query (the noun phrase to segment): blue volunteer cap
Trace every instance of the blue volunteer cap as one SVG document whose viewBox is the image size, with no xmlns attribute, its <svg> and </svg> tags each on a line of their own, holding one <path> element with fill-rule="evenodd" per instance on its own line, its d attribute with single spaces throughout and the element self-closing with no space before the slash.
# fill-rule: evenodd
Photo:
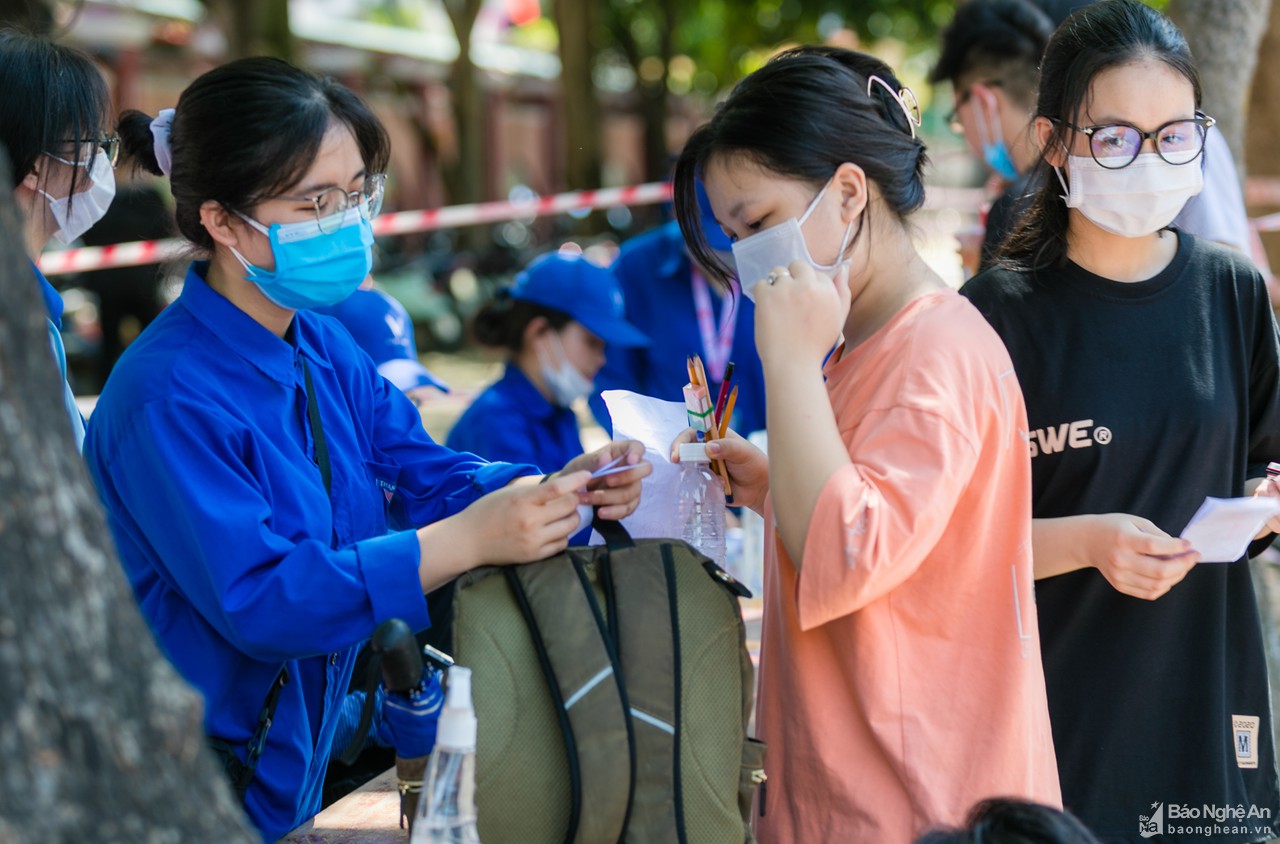
<svg viewBox="0 0 1280 844">
<path fill-rule="evenodd" d="M 713 250 L 721 252 L 730 252 L 732 248 L 732 241 L 717 222 L 711 207 L 709 199 L 701 181 L 695 181 L 698 204 L 701 216 L 701 225 L 707 245 Z"/>
<path fill-rule="evenodd" d="M 579 255 L 556 252 L 539 257 L 518 274 L 510 294 L 513 299 L 529 302 L 563 312 L 608 344 L 623 347 L 647 346 L 649 338 L 625 320 L 623 298 L 618 283 L 611 272 Z"/>
<path fill-rule="evenodd" d="M 345 326 L 356 342 L 372 359 L 381 375 L 403 392 L 424 386 L 432 386 L 449 393 L 449 386 L 436 377 L 419 362 L 415 345 L 412 321 L 404 307 L 395 299 L 381 291 L 370 288 L 360 288 L 346 299 L 331 308 L 317 309 L 317 312 L 335 317 Z"/>
</svg>

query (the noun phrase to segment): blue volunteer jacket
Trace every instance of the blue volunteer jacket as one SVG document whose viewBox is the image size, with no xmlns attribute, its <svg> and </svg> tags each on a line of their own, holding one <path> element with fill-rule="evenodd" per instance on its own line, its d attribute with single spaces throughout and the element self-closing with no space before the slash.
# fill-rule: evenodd
<svg viewBox="0 0 1280 844">
<path fill-rule="evenodd" d="M 678 225 L 675 221 L 626 241 L 611 268 L 619 282 L 625 302 L 625 319 L 652 339 L 650 346 L 632 349 L 606 346 L 606 363 L 595 379 L 596 393 L 591 402 L 592 412 L 606 430 L 612 431 L 611 419 L 599 393 L 612 389 L 622 389 L 669 401 L 683 402 L 682 386 L 688 381 L 685 358 L 696 353 L 707 359 L 699 329 L 691 281 L 692 267 Z M 733 383 L 740 387 L 732 425 L 742 435 L 765 427 L 765 392 L 763 372 L 754 341 L 754 304 L 742 296 L 722 299 L 712 295 L 713 320 L 718 327 L 722 307 L 731 301 L 736 309 L 734 338 L 730 358 L 735 364 Z M 713 401 L 721 384 L 711 383 Z"/>
<path fill-rule="evenodd" d="M 206 696 L 205 731 L 242 749 L 255 728 L 265 695 L 282 664 L 290 672 L 245 808 L 266 841 L 273 841 L 317 812 L 333 734 L 359 643 L 385 618 L 400 617 L 417 630 L 430 624 L 418 577 L 419 543 L 414 531 L 388 532 L 389 528 L 423 525 L 456 513 L 484 494 L 535 468 L 490 463 L 431 442 L 412 403 L 377 374 L 373 364 L 336 321 L 300 310 L 287 340 L 277 337 L 208 286 L 202 278 L 208 265 L 196 263 L 187 274 L 183 294 L 127 349 L 103 391 L 89 425 L 85 456 L 104 501 L 124 566 L 147 621 L 176 668 Z M 315 457 L 302 362 L 309 366 L 332 466 L 332 497 L 327 496 Z"/>
<path fill-rule="evenodd" d="M 65 351 L 61 336 L 62 319 L 64 303 L 59 293 L 33 263 L 32 268 L 40 287 L 40 291 L 47 311 L 47 323 L 51 347 L 62 377 L 60 388 L 71 426 L 77 450 L 82 450 L 85 433 L 85 423 L 76 403 L 74 395 L 67 380 L 67 365 Z"/>
<path fill-rule="evenodd" d="M 452 428 L 446 440 L 448 447 L 477 454 L 487 459 L 536 464 L 545 472 L 555 472 L 583 453 L 576 416 L 571 409 L 556 406 L 547 400 L 517 366 L 509 363 L 500 379 L 482 392 L 462 414 Z"/>
</svg>

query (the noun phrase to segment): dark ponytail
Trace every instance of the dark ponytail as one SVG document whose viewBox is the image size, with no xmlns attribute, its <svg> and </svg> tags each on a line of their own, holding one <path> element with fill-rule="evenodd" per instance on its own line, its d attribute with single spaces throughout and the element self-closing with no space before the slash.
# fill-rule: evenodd
<svg viewBox="0 0 1280 844">
<path fill-rule="evenodd" d="M 1031 183 L 1040 186 L 1029 207 L 1000 249 L 1000 264 L 1023 270 L 1062 267 L 1067 261 L 1069 216 L 1057 175 L 1045 156 L 1045 150 L 1069 149 L 1075 132 L 1067 123 L 1076 123 L 1086 104 L 1093 81 L 1103 70 L 1146 59 L 1161 61 L 1186 78 L 1193 88 L 1196 107 L 1201 103 L 1201 87 L 1197 71 L 1185 38 L 1170 20 L 1138 0 L 1104 0 L 1085 7 L 1070 16 L 1054 33 L 1042 59 L 1036 116 L 1050 119 L 1054 125 L 1033 172 Z"/>
<path fill-rule="evenodd" d="M 128 158 L 137 168 L 157 176 L 165 176 L 157 160 L 154 145 L 154 137 L 150 128 L 152 118 L 139 110 L 128 110 L 121 114 L 117 127 L 117 133 L 120 137 L 122 158 Z"/>
<path fill-rule="evenodd" d="M 512 298 L 509 290 L 505 289 L 498 292 L 494 299 L 482 306 L 473 319 L 473 334 L 477 342 L 484 346 L 503 349 L 515 355 L 522 351 L 525 331 L 529 324 L 538 317 L 543 317 L 554 331 L 561 331 L 572 319 L 562 311 L 525 301 Z"/>
<path fill-rule="evenodd" d="M 912 123 L 890 91 L 875 83 L 868 94 L 868 79 L 876 75 L 895 92 L 903 87 L 889 66 L 869 55 L 833 47 L 811 46 L 785 51 L 739 83 L 709 121 L 692 134 L 678 159 L 674 177 L 675 209 L 683 236 L 695 261 L 724 285 L 733 273 L 707 244 L 696 195 L 696 183 L 709 159 L 719 155 L 740 155 L 779 175 L 807 181 L 816 189 L 828 181 L 842 163 L 853 162 L 875 183 L 889 208 L 900 220 L 924 203 L 923 170 L 927 160 L 923 143 L 914 135 Z M 870 213 L 868 207 L 852 240 L 855 244 Z"/>
<path fill-rule="evenodd" d="M 200 206 L 211 199 L 232 210 L 247 210 L 261 197 L 282 191 L 297 182 L 309 169 L 331 124 L 338 122 L 349 128 L 359 148 L 368 174 L 385 172 L 389 157 L 389 141 L 385 128 L 363 100 L 335 80 L 316 76 L 278 59 L 259 57 L 237 60 L 199 76 L 180 96 L 171 129 L 172 171 L 170 175 L 178 231 L 199 248 L 212 251 L 213 241 L 200 223 Z M 160 174 L 148 115 L 133 111 L 122 114 L 118 128 L 124 151 L 145 171 Z"/>
</svg>

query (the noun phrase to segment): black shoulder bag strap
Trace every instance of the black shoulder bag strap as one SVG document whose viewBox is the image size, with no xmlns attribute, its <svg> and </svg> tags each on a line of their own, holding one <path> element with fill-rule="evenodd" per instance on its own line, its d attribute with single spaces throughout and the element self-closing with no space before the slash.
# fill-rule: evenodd
<svg viewBox="0 0 1280 844">
<path fill-rule="evenodd" d="M 244 802 L 248 789 L 254 778 L 258 762 L 265 748 L 267 735 L 273 722 L 282 689 L 290 680 L 286 665 L 282 665 L 265 697 L 255 730 L 248 743 L 245 762 L 240 762 L 231 744 L 225 740 L 209 737 L 206 742 L 219 758 L 240 802 Z M 314 443 L 315 457 L 327 495 L 331 500 L 332 492 L 332 469 L 311 373 L 305 357 L 300 356 L 304 377 L 307 400 L 307 413 Z"/>
</svg>

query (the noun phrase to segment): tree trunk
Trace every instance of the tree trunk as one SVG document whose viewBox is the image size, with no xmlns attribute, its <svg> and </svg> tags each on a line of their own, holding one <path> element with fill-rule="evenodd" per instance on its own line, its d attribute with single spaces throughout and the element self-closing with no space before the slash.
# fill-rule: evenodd
<svg viewBox="0 0 1280 844">
<path fill-rule="evenodd" d="M 1218 120 L 1217 127 L 1229 144 L 1239 169 L 1243 172 L 1244 142 L 1248 88 L 1259 56 L 1258 47 L 1266 26 L 1271 0 L 1169 0 L 1167 12 L 1188 39 L 1202 80 L 1204 110 Z"/>
<path fill-rule="evenodd" d="M 226 58 L 230 60 L 261 55 L 269 55 L 293 62 L 295 50 L 288 15 L 288 0 L 204 0 L 212 18 L 217 22 L 226 40 Z"/>
<path fill-rule="evenodd" d="M 459 53 L 450 70 L 449 87 L 458 140 L 458 160 L 442 171 L 451 204 L 478 202 L 484 200 L 485 128 L 485 108 L 471 53 L 471 39 L 476 19 L 483 5 L 483 0 L 445 0 L 444 4 L 454 28 L 459 47 Z"/>
<path fill-rule="evenodd" d="M 0 781 L 0 840 L 54 842 L 166 842 L 179 841 L 258 842 L 203 740 L 201 700 L 161 655 L 126 582 L 93 487 L 72 440 L 58 385 L 60 377 L 51 355 L 42 304 L 21 246 L 17 213 L 7 192 L 0 196 L 0 567 L 0 677 Z M 7 179 L 8 161 L 0 161 L 0 173 Z"/>
<path fill-rule="evenodd" d="M 1258 62 L 1251 88 L 1245 161 L 1249 175 L 1275 179 L 1280 178 L 1280 156 L 1276 149 L 1276 140 L 1280 135 L 1280 0 L 1272 0 L 1269 24 L 1260 46 Z M 1280 233 L 1262 233 L 1262 240 L 1268 248 L 1268 257 L 1274 273 L 1280 273 Z M 1250 213 L 1255 216 L 1267 213 L 1280 212 L 1280 203 L 1274 206 L 1251 208 Z M 1280 597 L 1278 597 L 1276 622 L 1280 625 Z M 1272 673 L 1280 681 L 1280 672 Z"/>
<path fill-rule="evenodd" d="M 574 190 L 594 189 L 600 186 L 602 163 L 601 110 L 596 94 L 592 74 L 595 51 L 593 44 L 595 33 L 596 3 L 591 1 L 578 3 L 567 0 L 557 0 L 554 6 L 555 21 L 559 35 L 559 54 L 562 66 L 561 74 L 566 158 L 565 165 L 567 188 Z"/>
<path fill-rule="evenodd" d="M 646 181 L 656 181 L 668 178 L 670 169 L 667 129 L 669 72 L 674 52 L 673 43 L 678 14 L 674 0 L 661 0 L 661 19 L 659 23 L 659 58 L 662 64 L 662 72 L 652 89 L 644 91 L 645 148 L 646 156 Z"/>
</svg>

